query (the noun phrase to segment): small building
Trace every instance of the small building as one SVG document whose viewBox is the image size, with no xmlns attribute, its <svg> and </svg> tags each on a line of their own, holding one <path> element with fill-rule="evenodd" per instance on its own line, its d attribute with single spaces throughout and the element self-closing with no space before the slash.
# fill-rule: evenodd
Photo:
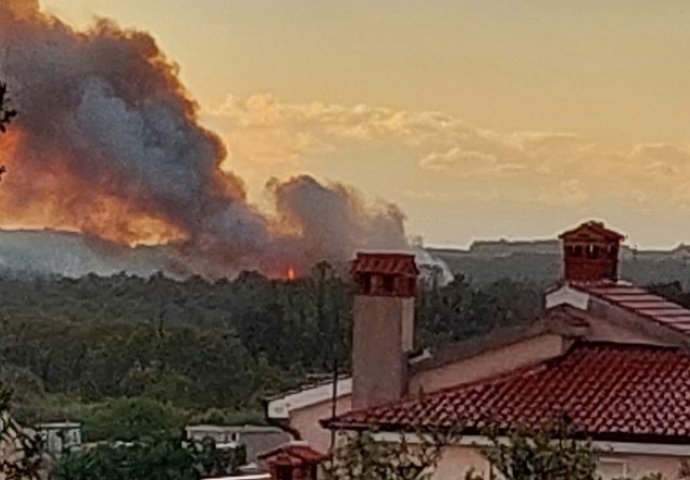
<svg viewBox="0 0 690 480">
<path fill-rule="evenodd" d="M 73 422 L 55 422 L 51 423 L 40 423 L 36 427 L 42 441 L 45 451 L 53 455 L 59 455 L 66 451 L 76 448 L 79 448 L 82 444 L 82 428 L 81 423 Z"/>
<path fill-rule="evenodd" d="M 186 435 L 188 439 L 198 441 L 210 438 L 215 441 L 217 448 L 234 448 L 238 446 L 244 446 L 246 453 L 246 462 L 251 463 L 257 463 L 259 454 L 277 448 L 290 440 L 291 436 L 283 430 L 277 427 L 254 425 L 231 426 L 215 425 L 191 425 L 186 427 Z"/>
<path fill-rule="evenodd" d="M 306 442 L 298 441 L 293 441 L 260 455 L 259 459 L 266 463 L 272 480 L 316 480 L 318 476 L 319 463 L 326 459 L 326 456 L 310 447 Z"/>
</svg>

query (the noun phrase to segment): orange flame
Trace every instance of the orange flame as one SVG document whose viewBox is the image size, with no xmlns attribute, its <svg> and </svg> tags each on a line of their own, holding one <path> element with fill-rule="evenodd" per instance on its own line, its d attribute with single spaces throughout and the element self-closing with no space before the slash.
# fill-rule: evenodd
<svg viewBox="0 0 690 480">
<path fill-rule="evenodd" d="M 295 270 L 291 265 L 288 269 L 287 274 L 287 279 L 290 281 L 294 281 L 296 278 L 296 274 Z"/>
</svg>

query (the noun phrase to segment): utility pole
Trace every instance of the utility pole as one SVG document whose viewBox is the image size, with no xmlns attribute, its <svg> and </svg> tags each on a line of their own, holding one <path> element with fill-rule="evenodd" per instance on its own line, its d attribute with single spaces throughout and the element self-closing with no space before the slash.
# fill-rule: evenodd
<svg viewBox="0 0 690 480">
<path fill-rule="evenodd" d="M 338 372 L 339 367 L 338 360 L 339 349 L 338 346 L 340 345 L 338 336 L 340 329 L 339 327 L 340 323 L 339 319 L 340 315 L 337 309 L 333 313 L 334 319 L 333 324 L 332 341 L 333 349 L 332 347 L 333 356 L 332 367 L 333 371 L 332 382 L 331 419 L 335 419 L 337 412 L 338 380 L 339 375 Z M 331 429 L 330 450 L 333 451 L 335 447 L 336 433 L 334 429 Z"/>
</svg>

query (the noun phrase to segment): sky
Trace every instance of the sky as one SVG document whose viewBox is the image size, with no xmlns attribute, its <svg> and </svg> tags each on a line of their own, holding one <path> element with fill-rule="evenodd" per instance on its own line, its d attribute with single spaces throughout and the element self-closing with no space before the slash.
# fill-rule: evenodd
<svg viewBox="0 0 690 480">
<path fill-rule="evenodd" d="M 671 247 L 690 240 L 690 66 L 690 4 L 684 1 L 530 0 L 515 3 L 495 0 L 376 1 L 294 0 L 42 0 L 43 8 L 84 29 L 97 17 L 114 18 L 122 27 L 148 30 L 179 69 L 185 85 L 201 106 L 203 123 L 222 135 L 229 149 L 225 166 L 245 179 L 253 202 L 264 204 L 264 185 L 271 177 L 286 178 L 299 172 L 351 185 L 369 200 L 395 202 L 406 213 L 408 234 L 421 236 L 428 245 L 466 245 L 474 239 L 549 237 L 581 221 L 594 217 L 627 234 L 629 244 L 644 248 Z"/>
</svg>

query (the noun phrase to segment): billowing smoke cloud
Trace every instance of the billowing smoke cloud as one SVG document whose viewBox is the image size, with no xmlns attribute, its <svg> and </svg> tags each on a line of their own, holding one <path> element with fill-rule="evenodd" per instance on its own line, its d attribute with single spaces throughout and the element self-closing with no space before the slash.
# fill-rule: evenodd
<svg viewBox="0 0 690 480">
<path fill-rule="evenodd" d="M 335 184 L 327 187 L 307 176 L 301 176 L 284 183 L 275 181 L 269 182 L 269 187 L 275 197 L 280 223 L 294 232 L 291 248 L 297 256 L 309 257 L 312 251 L 318 252 L 326 258 L 344 258 L 351 255 L 353 246 L 366 249 L 386 247 L 396 249 L 404 248 L 403 215 L 394 205 L 382 205 L 377 208 L 364 209 L 364 203 L 355 192 L 342 185 Z"/>
<path fill-rule="evenodd" d="M 359 246 L 383 248 L 404 246 L 403 216 L 394 206 L 366 206 L 351 190 L 339 185 L 324 185 L 305 175 L 282 183 L 274 180 L 268 185 L 276 201 L 276 215 L 263 214 L 247 202 L 242 180 L 220 168 L 227 153 L 221 139 L 198 123 L 198 108 L 178 79 L 176 66 L 167 60 L 149 34 L 125 29 L 102 19 L 88 32 L 79 32 L 57 19 L 41 12 L 36 0 L 1 0 L 0 5 L 0 77 L 9 83 L 15 107 L 21 114 L 12 132 L 2 140 L 6 145 L 0 154 L 10 171 L 0 192 L 1 218 L 4 226 L 49 227 L 76 231 L 127 245 L 163 243 L 174 246 L 175 257 L 196 272 L 212 276 L 228 275 L 245 268 L 258 268 L 272 274 L 291 264 L 301 269 L 318 260 L 344 260 Z"/>
</svg>

